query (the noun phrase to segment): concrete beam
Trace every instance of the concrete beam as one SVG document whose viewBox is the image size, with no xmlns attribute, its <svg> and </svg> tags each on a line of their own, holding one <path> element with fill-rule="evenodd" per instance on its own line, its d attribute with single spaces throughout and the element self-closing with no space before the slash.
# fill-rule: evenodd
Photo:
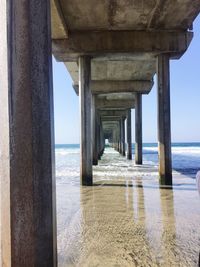
<svg viewBox="0 0 200 267">
<path fill-rule="evenodd" d="M 91 89 L 93 93 L 93 94 L 110 93 L 120 93 L 125 92 L 129 93 L 139 92 L 144 94 L 148 94 L 151 90 L 153 86 L 153 81 L 132 81 L 128 80 L 130 81 L 92 81 L 91 84 Z"/>
<path fill-rule="evenodd" d="M 153 86 L 153 81 L 136 81 L 132 80 L 134 81 L 91 81 L 91 89 L 93 94 L 112 93 L 130 93 L 139 92 L 144 94 L 148 94 L 151 90 Z M 78 94 L 78 85 L 73 85 L 74 88 L 76 93 Z"/>
<path fill-rule="evenodd" d="M 122 117 L 120 116 L 101 116 L 102 121 L 111 121 L 115 120 L 115 121 L 120 119 Z"/>
<path fill-rule="evenodd" d="M 100 32 L 92 31 L 71 31 L 68 39 L 53 40 L 53 53 L 57 60 L 65 62 L 68 61 L 75 61 L 81 55 L 85 54 L 95 56 L 104 54 L 121 53 L 152 53 L 156 54 L 161 53 L 168 53 L 172 58 L 177 57 L 179 58 L 187 49 L 193 37 L 193 33 L 185 31 L 98 31 Z"/>
<path fill-rule="evenodd" d="M 133 100 L 133 102 L 135 98 L 135 94 L 133 93 L 107 93 L 105 94 L 100 94 L 98 95 L 98 99 L 112 100 L 120 100 L 124 101 L 129 100 Z"/>
<path fill-rule="evenodd" d="M 101 116 L 106 116 L 104 117 L 109 116 L 126 116 L 127 113 L 126 110 L 100 110 L 99 113 Z"/>
<path fill-rule="evenodd" d="M 125 109 L 134 108 L 134 100 L 111 100 L 101 99 L 97 99 L 96 103 L 96 107 L 99 109 L 103 109 L 108 108 L 110 109 L 117 108 L 115 109 L 120 108 Z"/>
<path fill-rule="evenodd" d="M 50 13 L 50 1 L 14 1 L 2 0 L 0 11 L 0 134 L 0 250 L 0 266 L 6 267 L 39 266 L 46 266 L 53 267 L 57 266 L 56 229 L 56 211 L 55 180 L 53 108 L 52 67 Z"/>
<path fill-rule="evenodd" d="M 91 74 L 93 82 L 94 81 L 147 81 L 151 81 L 156 71 L 156 63 L 155 58 L 147 59 L 143 59 L 145 60 L 140 59 L 118 60 L 99 60 L 102 58 L 94 58 L 92 62 Z"/>
<path fill-rule="evenodd" d="M 112 93 L 130 93 L 139 92 L 143 94 L 148 94 L 151 90 L 153 86 L 153 81 L 143 80 L 145 81 L 137 81 L 131 80 L 125 81 L 127 80 L 121 81 L 108 81 L 110 80 L 105 81 L 101 80 L 103 81 L 91 81 L 91 90 L 93 94 Z M 73 87 L 77 95 L 78 95 L 78 84 L 74 84 Z"/>
<path fill-rule="evenodd" d="M 68 36 L 68 32 L 65 21 L 61 6 L 60 7 L 60 2 L 57 0 L 51 0 L 51 31 L 52 39 L 60 39 L 67 38 Z"/>
<path fill-rule="evenodd" d="M 112 121 L 108 122 L 104 123 L 106 122 L 102 122 L 102 125 L 103 129 L 108 130 L 113 130 L 114 128 L 118 128 L 119 126 L 120 121 Z"/>
<path fill-rule="evenodd" d="M 110 126 L 108 127 L 113 126 L 111 127 L 116 126 L 120 123 L 119 122 L 118 120 L 114 121 L 112 120 L 110 121 L 102 121 L 102 125 L 106 127 L 106 126 Z"/>
</svg>

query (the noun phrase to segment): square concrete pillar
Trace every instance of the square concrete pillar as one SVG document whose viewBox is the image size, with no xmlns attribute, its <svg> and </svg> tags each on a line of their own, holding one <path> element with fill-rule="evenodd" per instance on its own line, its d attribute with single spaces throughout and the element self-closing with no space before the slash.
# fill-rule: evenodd
<svg viewBox="0 0 200 267">
<path fill-rule="evenodd" d="M 91 140 L 92 136 L 91 117 L 91 107 L 92 97 L 90 85 L 91 79 L 91 61 L 90 57 L 86 56 L 79 57 L 79 93 L 80 115 L 80 131 L 81 129 L 80 136 L 80 176 L 82 185 L 93 185 L 92 170 L 92 144 Z"/>
<path fill-rule="evenodd" d="M 127 112 L 127 122 L 126 124 L 127 128 L 127 132 L 126 130 L 127 134 L 127 159 L 131 160 L 132 158 L 132 142 L 131 127 L 131 110 L 130 108 Z"/>
<path fill-rule="evenodd" d="M 102 156 L 104 152 L 105 144 L 104 132 L 103 131 L 102 121 L 100 118 L 100 156 Z"/>
<path fill-rule="evenodd" d="M 142 164 L 142 94 L 138 93 L 136 93 L 135 96 L 135 163 L 138 164 Z"/>
<path fill-rule="evenodd" d="M 121 121 L 121 153 L 124 157 L 125 155 L 125 119 L 126 118 L 122 117 L 120 123 Z"/>
<path fill-rule="evenodd" d="M 97 124 L 98 124 L 97 120 L 97 116 L 96 103 L 95 105 L 96 100 L 96 96 L 94 95 L 92 95 L 92 147 L 93 161 L 93 165 L 97 165 L 98 163 L 98 154 L 97 149 L 98 151 L 97 145 L 98 147 L 97 140 L 97 134 L 98 128 Z"/>
<path fill-rule="evenodd" d="M 172 173 L 171 150 L 171 130 L 170 107 L 170 80 L 169 59 L 169 55 L 163 54 L 158 56 L 157 61 L 157 68 L 158 90 L 158 141 L 159 163 L 159 167 L 160 183 L 164 185 L 172 185 Z"/>
<path fill-rule="evenodd" d="M 121 152 L 121 125 L 120 120 L 117 126 L 117 135 L 118 147 L 117 145 L 118 148 L 117 150 L 120 154 Z"/>
<path fill-rule="evenodd" d="M 51 38 L 50 21 L 50 1 L 1 0 L 0 17 L 0 184 L 0 266 L 7 267 L 13 267 L 56 266 L 56 227 L 55 194 L 54 148 L 53 105 L 52 72 Z"/>
</svg>

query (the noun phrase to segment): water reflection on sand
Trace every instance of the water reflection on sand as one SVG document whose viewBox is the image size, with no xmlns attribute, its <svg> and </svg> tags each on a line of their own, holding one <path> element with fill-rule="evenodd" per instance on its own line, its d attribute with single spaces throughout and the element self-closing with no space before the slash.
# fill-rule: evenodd
<svg viewBox="0 0 200 267">
<path fill-rule="evenodd" d="M 195 181 L 189 178 L 181 176 L 177 173 L 174 173 L 174 181 L 175 185 L 173 190 L 158 187 L 157 166 L 146 165 L 142 167 L 135 167 L 133 161 L 128 161 L 117 153 L 108 148 L 99 165 L 94 168 L 94 175 L 95 185 L 92 187 L 80 187 L 77 177 L 72 181 L 57 184 L 58 226 L 58 253 L 59 267 L 70 266 L 92 266 L 170 266 L 198 266 L 198 255 L 200 248 L 200 202 L 198 194 L 195 187 Z"/>
</svg>

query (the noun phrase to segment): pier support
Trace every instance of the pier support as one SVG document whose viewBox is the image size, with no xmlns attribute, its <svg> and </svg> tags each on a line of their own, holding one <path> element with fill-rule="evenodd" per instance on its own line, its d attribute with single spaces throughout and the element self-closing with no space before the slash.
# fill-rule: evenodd
<svg viewBox="0 0 200 267">
<path fill-rule="evenodd" d="M 169 57 L 166 53 L 158 56 L 157 61 L 157 68 L 158 90 L 158 140 L 159 162 L 159 167 L 160 183 L 166 185 L 172 185 L 172 174 L 171 151 L 171 132 L 170 109 L 170 80 L 169 61 Z"/>
<path fill-rule="evenodd" d="M 132 143 L 131 128 L 131 110 L 130 108 L 127 112 L 127 125 L 126 123 L 127 129 L 127 159 L 131 160 L 132 158 Z"/>
<path fill-rule="evenodd" d="M 121 153 L 124 157 L 125 155 L 125 125 L 124 121 L 125 123 L 125 119 L 123 116 L 120 121 L 121 123 Z"/>
<path fill-rule="evenodd" d="M 56 229 L 54 157 L 53 99 L 52 78 L 52 66 L 50 18 L 50 1 L 20 1 L 2 0 L 0 12 L 0 125 L 0 231 L 0 266 L 8 267 L 37 266 L 57 266 L 56 253 Z"/>
<path fill-rule="evenodd" d="M 121 120 L 120 118 L 119 125 L 119 153 L 122 154 L 122 133 L 121 126 L 122 128 Z"/>
<path fill-rule="evenodd" d="M 102 159 L 101 158 L 101 152 L 100 154 L 101 150 L 101 137 L 100 132 L 101 132 L 100 117 L 98 113 L 97 114 L 97 146 L 98 160 Z"/>
<path fill-rule="evenodd" d="M 136 93 L 135 96 L 135 163 L 138 164 L 142 164 L 142 94 L 138 93 Z"/>
<path fill-rule="evenodd" d="M 80 56 L 79 59 L 79 92 L 80 114 L 80 127 L 81 131 L 80 136 L 80 176 L 82 185 L 92 185 L 93 181 L 92 180 L 92 158 L 91 129 L 91 99 L 92 97 L 90 88 L 91 72 L 91 61 L 90 57 L 86 56 Z"/>
<path fill-rule="evenodd" d="M 98 151 L 97 144 L 98 146 L 97 135 L 97 130 L 98 132 L 97 126 L 98 128 L 97 123 L 98 125 L 97 118 L 97 112 L 95 104 L 95 97 L 96 99 L 95 95 L 92 95 L 92 145 L 93 161 L 93 165 L 97 165 L 98 163 Z"/>
<path fill-rule="evenodd" d="M 105 144 L 104 132 L 103 131 L 102 121 L 100 118 L 100 156 L 102 156 L 104 152 Z"/>
</svg>

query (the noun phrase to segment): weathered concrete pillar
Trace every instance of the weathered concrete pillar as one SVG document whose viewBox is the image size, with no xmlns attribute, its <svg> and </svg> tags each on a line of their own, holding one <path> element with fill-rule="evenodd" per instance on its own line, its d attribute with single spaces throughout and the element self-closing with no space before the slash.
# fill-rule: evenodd
<svg viewBox="0 0 200 267">
<path fill-rule="evenodd" d="M 140 93 L 136 93 L 135 96 L 135 163 L 138 164 L 142 164 L 142 96 Z"/>
<path fill-rule="evenodd" d="M 117 130 L 118 132 L 117 128 L 117 126 L 113 131 L 113 136 L 114 148 L 117 152 L 118 150 L 118 137 L 117 134 L 118 134 Z"/>
<path fill-rule="evenodd" d="M 92 178 L 92 160 L 91 137 L 91 99 L 92 97 L 90 88 L 91 72 L 91 61 L 90 57 L 86 56 L 81 56 L 79 59 L 79 92 L 80 114 L 80 127 L 81 131 L 80 136 L 80 176 L 82 184 L 83 185 L 92 185 L 93 181 Z"/>
<path fill-rule="evenodd" d="M 97 125 L 97 112 L 95 103 L 95 99 L 96 99 L 95 95 L 92 95 L 92 147 L 93 161 L 93 165 L 97 165 L 98 163 L 98 153 L 97 148 L 98 150 L 97 145 L 98 145 L 97 142 L 97 130 L 98 132 Z"/>
<path fill-rule="evenodd" d="M 102 156 L 104 151 L 105 145 L 104 133 L 103 130 L 102 121 L 100 118 L 100 156 Z"/>
<path fill-rule="evenodd" d="M 127 130 L 127 159 L 130 159 L 131 161 L 132 157 L 132 143 L 131 128 L 131 110 L 130 108 L 127 112 L 127 124 L 126 122 Z"/>
<path fill-rule="evenodd" d="M 122 128 L 121 121 L 120 119 L 119 124 L 119 152 L 121 155 L 122 151 L 122 131 L 121 126 Z"/>
<path fill-rule="evenodd" d="M 159 165 L 160 183 L 167 185 L 172 185 L 172 174 L 171 151 L 171 132 L 170 109 L 170 81 L 169 60 L 169 56 L 164 54 L 158 56 L 157 61 L 157 68 L 158 90 L 158 141 L 159 161 Z"/>
<path fill-rule="evenodd" d="M 101 150 L 101 145 L 100 130 L 100 117 L 98 113 L 97 114 L 97 146 L 98 160 L 102 159 L 101 158 L 100 152 Z"/>
<path fill-rule="evenodd" d="M 0 266 L 8 267 L 39 266 L 56 266 L 56 230 L 54 152 L 53 102 L 52 75 L 51 37 L 50 22 L 50 1 L 22 1 L 1 0 L 0 19 L 0 184 Z"/>
<path fill-rule="evenodd" d="M 125 124 L 124 121 L 125 123 L 125 119 L 123 116 L 121 119 L 121 153 L 124 157 L 125 155 Z"/>
<path fill-rule="evenodd" d="M 121 153 L 121 123 L 119 120 L 118 129 L 118 152 Z"/>
</svg>

